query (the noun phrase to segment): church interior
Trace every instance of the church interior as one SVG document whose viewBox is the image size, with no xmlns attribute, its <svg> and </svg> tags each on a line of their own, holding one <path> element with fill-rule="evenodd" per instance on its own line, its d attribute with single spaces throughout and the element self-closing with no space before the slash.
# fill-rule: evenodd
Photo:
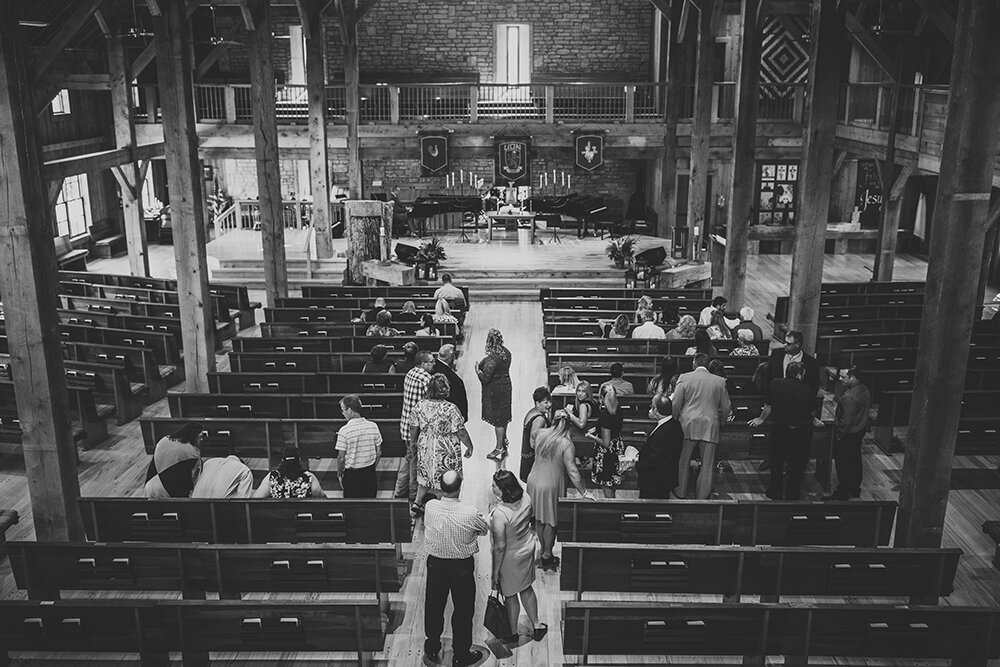
<svg viewBox="0 0 1000 667">
<path fill-rule="evenodd" d="M 1000 1 L 993 0 L 79 0 L 0 0 L 0 665 L 720 665 L 1000 665 Z"/>
</svg>

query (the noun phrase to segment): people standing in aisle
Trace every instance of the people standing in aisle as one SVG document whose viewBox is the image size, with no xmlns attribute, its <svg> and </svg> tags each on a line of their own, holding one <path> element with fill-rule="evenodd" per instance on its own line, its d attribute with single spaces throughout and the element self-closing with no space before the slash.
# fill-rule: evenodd
<svg viewBox="0 0 1000 667">
<path fill-rule="evenodd" d="M 694 356 L 694 370 L 679 377 L 673 396 L 673 413 L 679 421 L 684 432 L 684 443 L 679 461 L 678 482 L 675 494 L 678 498 L 686 498 L 692 453 L 696 446 L 700 448 L 702 461 L 696 487 L 696 499 L 707 499 L 711 493 L 714 469 L 715 452 L 719 437 L 721 421 L 728 419 L 732 407 L 724 379 L 708 372 L 709 356 L 699 353 Z"/>
<path fill-rule="evenodd" d="M 597 427 L 596 443 L 594 450 L 591 479 L 593 483 L 601 487 L 605 497 L 615 498 L 616 488 L 621 484 L 622 476 L 620 460 L 625 448 L 621 435 L 623 422 L 623 414 L 620 407 L 615 386 L 609 383 L 601 386 Z"/>
<path fill-rule="evenodd" d="M 519 477 L 525 483 L 529 475 L 535 459 L 534 444 L 540 429 L 547 428 L 551 425 L 550 415 L 552 404 L 551 395 L 547 387 L 541 386 L 535 389 L 532 396 L 534 405 L 526 414 L 523 421 L 522 434 L 521 457 Z"/>
<path fill-rule="evenodd" d="M 501 332 L 495 328 L 491 328 L 486 336 L 485 356 L 476 366 L 476 372 L 482 384 L 482 419 L 493 426 L 496 438 L 496 448 L 486 457 L 499 461 L 507 455 L 508 445 L 506 433 L 508 425 L 511 420 L 512 388 L 510 376 L 511 352 L 504 346 Z"/>
<path fill-rule="evenodd" d="M 417 462 L 416 443 L 410 441 L 409 437 L 412 411 L 418 402 L 424 398 L 426 387 L 431 377 L 430 372 L 435 361 L 429 351 L 418 351 L 415 357 L 417 365 L 408 371 L 404 379 L 402 411 L 400 421 L 400 434 L 406 446 L 404 460 L 398 473 L 394 493 L 396 498 L 409 498 L 411 505 L 416 502 L 417 482 L 416 468 Z"/>
<path fill-rule="evenodd" d="M 377 494 L 377 464 L 381 457 L 381 448 L 383 441 L 378 425 L 362 416 L 363 404 L 357 395 L 347 395 L 340 400 L 340 409 L 347 423 L 338 430 L 336 445 L 338 474 L 345 498 L 375 498 Z"/>
<path fill-rule="evenodd" d="M 749 421 L 750 426 L 756 428 L 769 420 L 772 425 L 770 444 L 770 482 L 766 496 L 773 500 L 799 500 L 801 493 L 801 484 L 808 461 L 814 427 L 822 427 L 824 423 L 814 416 L 815 395 L 805 380 L 805 366 L 799 362 L 791 362 L 786 369 L 786 378 L 772 380 L 769 386 L 766 403 L 763 407 L 760 416 Z M 785 464 L 787 460 L 788 466 L 788 475 L 785 479 Z"/>
<path fill-rule="evenodd" d="M 473 451 L 473 444 L 465 426 L 465 421 L 457 407 L 449 401 L 450 387 L 446 376 L 437 372 L 429 380 L 426 389 L 425 398 L 417 403 L 410 414 L 409 441 L 415 443 L 417 466 L 417 492 L 412 511 L 419 516 L 423 514 L 426 502 L 426 495 L 429 489 L 439 490 L 441 474 L 449 470 L 462 471 L 462 445 L 465 446 L 464 458 L 471 458 Z"/>
<path fill-rule="evenodd" d="M 540 431 L 535 442 L 535 461 L 527 481 L 527 487 L 535 515 L 536 530 L 541 543 L 541 564 L 544 569 L 555 569 L 561 560 L 552 554 L 556 538 L 558 514 L 558 499 L 565 496 L 565 481 L 567 477 L 584 498 L 594 499 L 587 489 L 575 461 L 575 449 L 569 436 L 570 428 L 570 413 L 566 410 L 559 410 L 553 416 L 553 426 Z"/>
<path fill-rule="evenodd" d="M 766 368 L 763 374 L 763 381 L 760 391 L 766 398 L 769 392 L 769 386 L 772 381 L 786 378 L 788 366 L 794 362 L 802 363 L 804 370 L 804 381 L 811 389 L 814 398 L 819 390 L 820 380 L 819 366 L 816 359 L 802 350 L 803 336 L 800 331 L 790 330 L 785 333 L 784 340 L 784 347 L 772 351 L 769 357 Z M 770 466 L 770 459 L 765 459 L 757 468 L 762 471 L 768 470 Z"/>
<path fill-rule="evenodd" d="M 456 352 L 455 346 L 451 343 L 440 346 L 432 372 L 445 374 L 450 386 L 450 394 L 449 399 L 459 410 L 464 420 L 468 422 L 468 399 L 464 382 L 455 370 Z"/>
<path fill-rule="evenodd" d="M 472 649 L 472 633 L 476 594 L 475 569 L 475 554 L 479 551 L 478 537 L 487 534 L 489 528 L 483 515 L 473 507 L 459 501 L 463 476 L 452 469 L 441 476 L 441 489 L 444 497 L 430 500 L 427 504 L 424 520 L 425 530 L 424 544 L 427 554 L 427 576 L 424 612 L 425 634 L 424 651 L 427 658 L 436 662 L 440 656 L 442 634 L 444 626 L 444 613 L 449 594 L 454 605 L 451 622 L 454 648 L 453 666 L 473 665 L 483 658 L 483 651 Z"/>
<path fill-rule="evenodd" d="M 635 466 L 638 478 L 639 498 L 669 499 L 678 482 L 679 462 L 684 441 L 684 432 L 678 420 L 672 417 L 673 409 L 671 399 L 665 393 L 658 393 L 653 396 L 648 414 L 649 418 L 658 422 L 647 437 Z"/>
<path fill-rule="evenodd" d="M 862 459 L 861 450 L 864 437 L 870 426 L 870 410 L 872 401 L 870 392 L 863 382 L 858 369 L 853 366 L 839 371 L 839 379 L 834 398 L 836 405 L 834 426 L 835 430 L 834 457 L 838 480 L 838 486 L 835 492 L 823 500 L 847 500 L 860 497 L 862 478 Z"/>
<path fill-rule="evenodd" d="M 538 545 L 530 496 L 526 495 L 516 477 L 509 470 L 499 470 L 493 476 L 492 492 L 501 501 L 492 511 L 490 517 L 490 529 L 492 541 L 492 588 L 499 591 L 504 597 L 512 634 L 502 639 L 508 643 L 515 643 L 519 640 L 518 622 L 521 603 L 532 625 L 532 639 L 539 642 L 549 630 L 547 624 L 539 622 L 537 599 L 533 586 L 535 578 L 535 555 Z"/>
</svg>

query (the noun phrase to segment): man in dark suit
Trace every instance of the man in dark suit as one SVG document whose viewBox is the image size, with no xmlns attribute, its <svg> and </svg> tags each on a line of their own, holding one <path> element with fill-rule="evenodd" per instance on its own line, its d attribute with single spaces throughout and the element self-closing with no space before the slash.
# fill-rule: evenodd
<svg viewBox="0 0 1000 667">
<path fill-rule="evenodd" d="M 803 337 L 801 332 L 792 330 L 785 334 L 785 347 L 771 352 L 764 375 L 760 393 L 767 397 L 771 381 L 786 378 L 787 369 L 790 364 L 796 362 L 802 364 L 804 371 L 804 382 L 811 388 L 813 398 L 818 392 L 820 384 L 819 366 L 816 359 L 802 350 Z M 758 469 L 762 471 L 767 470 L 770 465 L 769 459 L 765 459 L 760 465 Z"/>
<path fill-rule="evenodd" d="M 455 357 L 455 346 L 451 344 L 445 344 L 439 349 L 432 373 L 441 373 L 445 375 L 450 385 L 449 401 L 457 407 L 467 422 L 468 420 L 468 400 L 464 383 L 454 369 Z"/>
<path fill-rule="evenodd" d="M 678 483 L 679 461 L 684 439 L 684 434 L 679 422 L 672 417 L 672 403 L 666 394 L 657 394 L 652 400 L 649 415 L 650 419 L 657 419 L 657 424 L 647 437 L 635 466 L 638 477 L 639 498 L 668 499 Z"/>
</svg>

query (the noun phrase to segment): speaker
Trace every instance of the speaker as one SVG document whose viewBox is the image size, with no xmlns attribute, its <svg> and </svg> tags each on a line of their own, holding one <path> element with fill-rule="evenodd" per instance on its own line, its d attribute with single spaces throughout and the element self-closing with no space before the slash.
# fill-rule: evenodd
<svg viewBox="0 0 1000 667">
<path fill-rule="evenodd" d="M 396 256 L 399 261 L 405 264 L 411 265 L 415 263 L 419 248 L 401 243 L 397 243 L 394 251 Z"/>
<path fill-rule="evenodd" d="M 661 247 L 651 248 L 636 255 L 635 260 L 637 262 L 643 262 L 648 266 L 654 267 L 663 264 L 667 257 L 667 253 L 665 247 Z"/>
</svg>

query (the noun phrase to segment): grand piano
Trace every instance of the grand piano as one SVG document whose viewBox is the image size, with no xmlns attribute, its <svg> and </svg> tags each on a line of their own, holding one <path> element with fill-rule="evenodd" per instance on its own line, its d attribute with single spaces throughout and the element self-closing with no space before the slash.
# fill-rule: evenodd
<svg viewBox="0 0 1000 667">
<path fill-rule="evenodd" d="M 478 216 L 483 210 L 483 200 L 478 196 L 432 195 L 417 199 L 407 214 L 411 229 L 417 230 L 420 237 L 425 235 L 427 219 L 437 215 L 449 213 L 463 213 L 470 212 Z"/>
<path fill-rule="evenodd" d="M 525 208 L 536 213 L 565 216 L 574 218 L 578 223 L 578 234 L 582 235 L 585 231 L 588 223 L 607 209 L 604 198 L 600 196 L 572 193 L 561 197 L 549 196 L 541 196 L 528 198 L 522 203 Z"/>
</svg>

